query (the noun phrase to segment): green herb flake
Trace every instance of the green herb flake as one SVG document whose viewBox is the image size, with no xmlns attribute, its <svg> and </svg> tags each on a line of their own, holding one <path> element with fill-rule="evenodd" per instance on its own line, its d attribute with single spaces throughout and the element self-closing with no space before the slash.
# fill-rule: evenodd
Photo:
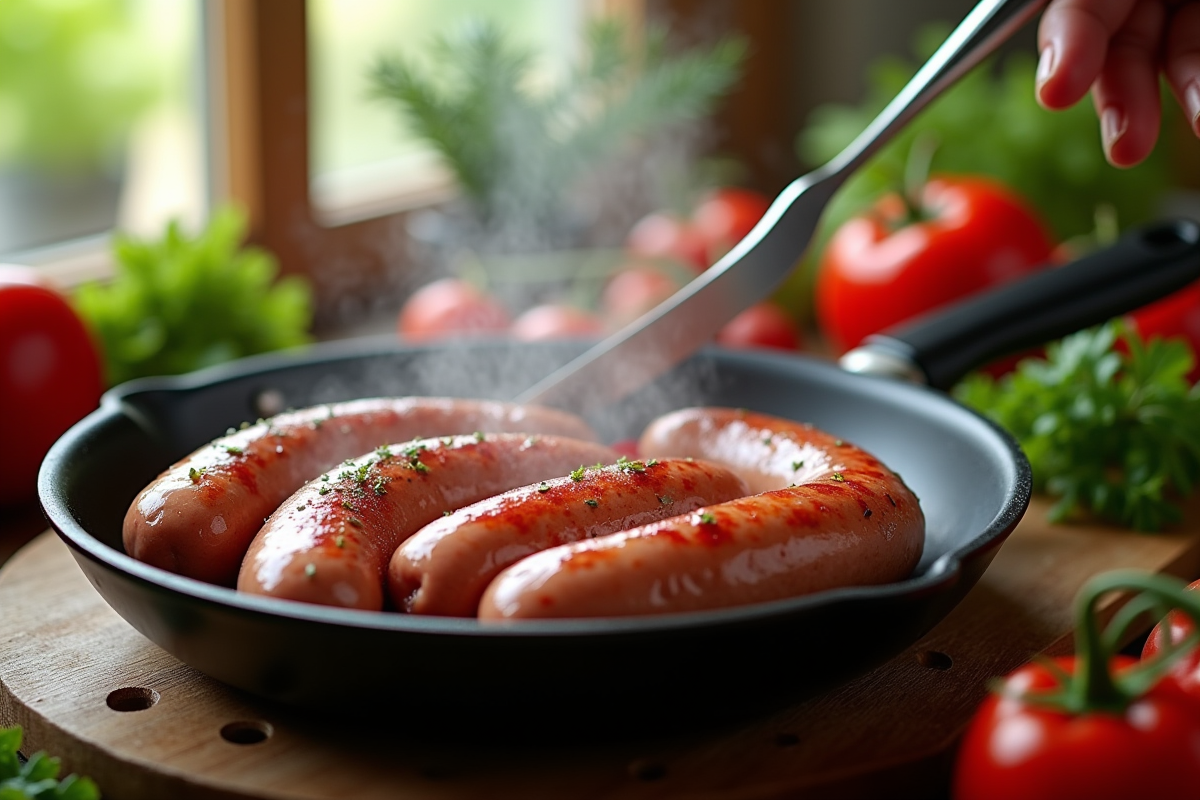
<svg viewBox="0 0 1200 800">
<path fill-rule="evenodd" d="M 699 514 L 699 520 L 701 524 L 711 525 L 716 523 L 716 517 L 710 512 L 703 512 Z"/>
<path fill-rule="evenodd" d="M 550 491 L 550 488 L 548 484 L 543 482 L 538 485 L 537 490 L 540 493 L 546 493 Z"/>
<path fill-rule="evenodd" d="M 193 468 L 189 468 L 188 476 L 193 483 L 198 483 L 207 472 L 207 468 L 203 467 L 199 469 Z"/>
<path fill-rule="evenodd" d="M 318 490 L 318 495 L 326 495 L 331 491 L 330 487 L 326 486 L 321 486 Z"/>
<path fill-rule="evenodd" d="M 225 448 L 226 452 L 233 455 L 240 455 L 244 452 L 242 448 L 237 446 L 227 445 Z"/>
<path fill-rule="evenodd" d="M 835 446 L 840 447 L 844 446 L 845 442 L 841 439 L 835 439 L 834 444 Z"/>
<path fill-rule="evenodd" d="M 372 486 L 372 489 L 377 496 L 382 496 L 386 494 L 386 484 L 388 483 L 388 479 L 383 476 L 379 476 Z"/>
<path fill-rule="evenodd" d="M 341 506 L 345 509 L 351 511 L 357 511 L 357 508 L 349 501 L 342 501 Z"/>
<path fill-rule="evenodd" d="M 340 549 L 344 549 L 346 542 L 345 536 L 340 534 L 335 538 L 334 543 L 336 547 Z"/>
<path fill-rule="evenodd" d="M 350 524 L 355 527 L 360 529 L 364 527 L 364 523 L 356 517 L 351 517 L 347 519 Z"/>
<path fill-rule="evenodd" d="M 303 503 L 297 506 L 297 510 L 302 511 L 306 509 L 308 505 Z"/>
<path fill-rule="evenodd" d="M 481 442 L 485 441 L 485 435 L 479 431 L 474 431 L 473 436 L 477 442 Z"/>
<path fill-rule="evenodd" d="M 839 472 L 834 472 L 831 476 L 832 480 L 839 482 L 844 482 L 845 480 L 844 475 Z"/>
<path fill-rule="evenodd" d="M 797 471 L 804 467 L 806 461 L 802 460 L 797 461 L 793 461 L 791 466 L 794 471 Z"/>
<path fill-rule="evenodd" d="M 631 460 L 624 456 L 620 456 L 615 465 L 619 469 L 626 472 L 644 472 L 647 466 L 641 461 L 637 461 Z"/>
<path fill-rule="evenodd" d="M 657 459 L 650 459 L 644 463 L 647 468 L 656 466 L 660 463 Z"/>
<path fill-rule="evenodd" d="M 569 477 L 573 481 L 578 482 L 584 479 L 586 471 L 585 467 L 581 465 L 580 467 L 570 473 Z"/>
<path fill-rule="evenodd" d="M 584 503 L 590 507 L 594 508 L 598 506 L 599 504 L 598 500 L 589 498 L 589 499 L 584 500 Z"/>
<path fill-rule="evenodd" d="M 394 457 L 389 445 L 383 444 L 376 448 L 374 452 L 376 456 L 380 461 L 387 460 Z"/>
<path fill-rule="evenodd" d="M 657 498 L 660 504 L 661 505 L 666 506 L 670 505 L 674 503 L 674 499 L 669 495 L 664 495 Z"/>
<path fill-rule="evenodd" d="M 422 473 L 430 473 L 430 468 L 422 462 L 418 460 L 413 460 L 406 466 L 413 470 Z"/>
</svg>

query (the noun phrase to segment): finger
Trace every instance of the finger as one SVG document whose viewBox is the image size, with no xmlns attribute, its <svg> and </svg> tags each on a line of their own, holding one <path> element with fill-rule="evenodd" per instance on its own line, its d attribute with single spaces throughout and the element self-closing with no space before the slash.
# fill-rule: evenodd
<svg viewBox="0 0 1200 800">
<path fill-rule="evenodd" d="M 1136 5 L 1126 22 L 1110 41 L 1107 56 L 1099 77 L 1093 86 L 1092 96 L 1100 122 L 1102 140 L 1107 158 L 1114 166 L 1127 167 L 1142 161 L 1153 149 L 1159 133 L 1161 108 L 1158 80 L 1158 67 L 1161 43 L 1165 35 L 1166 9 L 1159 0 L 1143 0 Z"/>
<path fill-rule="evenodd" d="M 1163 66 L 1167 80 L 1181 106 L 1188 116 L 1193 132 L 1200 137 L 1200 3 L 1187 3 L 1178 8 L 1171 17 L 1168 27 Z"/>
<path fill-rule="evenodd" d="M 1071 106 L 1084 96 L 1100 73 L 1105 62 L 1109 41 L 1122 26 L 1131 13 L 1136 0 L 1053 0 L 1041 18 L 1038 33 L 1039 56 L 1036 96 L 1042 105 L 1053 110 Z"/>
</svg>

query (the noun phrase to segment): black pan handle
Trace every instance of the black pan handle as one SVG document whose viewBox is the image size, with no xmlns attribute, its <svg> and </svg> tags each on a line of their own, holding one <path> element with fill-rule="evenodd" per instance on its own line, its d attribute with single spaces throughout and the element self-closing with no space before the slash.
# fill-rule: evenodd
<svg viewBox="0 0 1200 800">
<path fill-rule="evenodd" d="M 946 390 L 971 370 L 996 358 L 1037 346 L 1133 310 L 1180 289 L 1200 277 L 1200 224 L 1190 220 L 1176 219 L 1133 229 L 1113 245 L 1060 267 L 1056 267 L 930 313 L 867 338 L 861 346 L 843 355 L 841 365 L 848 371 L 899 377 Z"/>
</svg>

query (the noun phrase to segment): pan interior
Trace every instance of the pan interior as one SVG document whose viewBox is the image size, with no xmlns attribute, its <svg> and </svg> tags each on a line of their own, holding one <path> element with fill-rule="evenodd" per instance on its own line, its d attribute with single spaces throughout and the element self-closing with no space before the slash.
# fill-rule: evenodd
<svg viewBox="0 0 1200 800">
<path fill-rule="evenodd" d="M 83 529 L 111 547 L 121 550 L 121 521 L 135 493 L 170 463 L 243 421 L 256 419 L 270 411 L 367 396 L 394 395 L 441 395 L 501 398 L 512 396 L 539 375 L 581 351 L 583 345 L 511 346 L 501 344 L 402 350 L 389 343 L 316 348 L 299 355 L 250 359 L 181 378 L 143 381 L 123 386 L 106 397 L 107 407 L 66 435 L 48 459 L 44 499 L 52 519 L 57 507 Z M 671 409 L 697 405 L 741 407 L 810 423 L 873 452 L 900 474 L 920 498 L 927 518 L 927 541 L 917 576 L 945 567 L 946 558 L 1005 521 L 1021 488 L 1021 456 L 1009 439 L 984 420 L 934 391 L 889 380 L 849 375 L 824 362 L 793 356 L 708 350 L 592 421 L 608 441 L 635 438 L 649 420 Z"/>
</svg>

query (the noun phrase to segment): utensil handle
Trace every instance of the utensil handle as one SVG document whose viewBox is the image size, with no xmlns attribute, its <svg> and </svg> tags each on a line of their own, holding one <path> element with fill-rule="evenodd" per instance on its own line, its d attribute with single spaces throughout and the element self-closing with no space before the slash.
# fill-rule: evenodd
<svg viewBox="0 0 1200 800">
<path fill-rule="evenodd" d="M 824 168 L 833 174 L 848 175 L 859 167 L 945 89 L 990 54 L 1037 13 L 1048 0 L 981 0 L 909 82 L 861 134 Z"/>
<path fill-rule="evenodd" d="M 1173 292 L 1200 278 L 1200 223 L 1179 219 L 1136 228 L 1112 245 L 1061 267 L 1052 268 L 1007 286 L 926 315 L 872 337 L 842 357 L 842 366 L 851 371 L 917 379 L 945 391 L 972 369 L 1004 355 L 1024 350 L 1133 310 Z"/>
</svg>

